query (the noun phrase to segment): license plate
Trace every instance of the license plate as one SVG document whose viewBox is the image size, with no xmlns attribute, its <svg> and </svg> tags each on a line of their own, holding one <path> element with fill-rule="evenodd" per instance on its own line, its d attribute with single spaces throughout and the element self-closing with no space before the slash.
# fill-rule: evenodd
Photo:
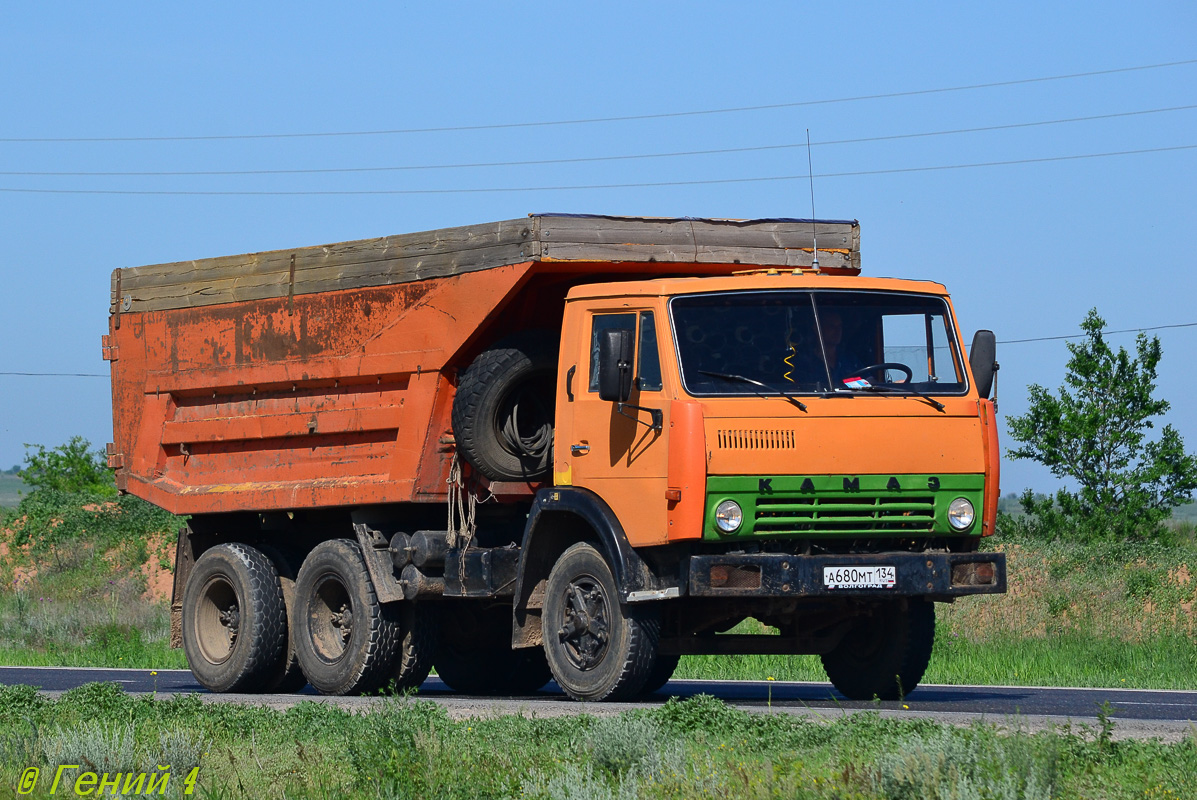
<svg viewBox="0 0 1197 800">
<path fill-rule="evenodd" d="M 829 589 L 873 588 L 884 589 L 894 589 L 896 582 L 896 566 L 826 566 L 824 570 L 823 578 L 824 586 Z"/>
</svg>

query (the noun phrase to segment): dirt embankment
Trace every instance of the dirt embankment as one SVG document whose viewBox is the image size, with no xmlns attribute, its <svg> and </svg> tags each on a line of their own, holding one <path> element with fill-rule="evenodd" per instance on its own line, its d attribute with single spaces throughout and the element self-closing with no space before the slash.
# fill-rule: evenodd
<svg viewBox="0 0 1197 800">
<path fill-rule="evenodd" d="M 146 558 L 130 570 L 128 563 L 128 549 L 114 549 L 102 554 L 102 562 L 108 565 L 114 579 L 130 577 L 130 572 L 139 576 L 145 586 L 140 599 L 150 602 L 170 603 L 173 586 L 173 573 L 175 558 L 175 535 L 157 532 L 146 540 Z M 30 553 L 30 544 L 15 544 L 16 532 L 11 526 L 0 529 L 0 590 L 26 588 L 33 584 L 45 565 L 40 566 Z M 61 561 L 52 550 L 44 560 L 47 565 Z M 81 542 L 79 548 L 92 548 L 91 543 Z"/>
<path fill-rule="evenodd" d="M 1071 631 L 1130 642 L 1174 634 L 1197 636 L 1197 557 L 1189 551 L 1164 551 L 1148 556 L 1106 552 L 1081 546 L 1007 544 L 999 545 L 1008 558 L 1008 594 L 973 598 L 941 609 L 941 615 L 960 635 L 977 642 L 1012 635 L 1040 638 Z"/>
</svg>

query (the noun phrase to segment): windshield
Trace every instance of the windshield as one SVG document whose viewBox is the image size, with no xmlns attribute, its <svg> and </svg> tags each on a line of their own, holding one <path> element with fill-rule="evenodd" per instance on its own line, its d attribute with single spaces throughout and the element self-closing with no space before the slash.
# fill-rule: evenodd
<svg viewBox="0 0 1197 800">
<path fill-rule="evenodd" d="M 680 296 L 670 301 L 671 315 L 684 386 L 691 395 L 748 395 L 766 393 L 809 393 L 910 390 L 927 394 L 964 394 L 966 383 L 946 302 L 937 296 L 877 292 L 788 290 Z"/>
</svg>

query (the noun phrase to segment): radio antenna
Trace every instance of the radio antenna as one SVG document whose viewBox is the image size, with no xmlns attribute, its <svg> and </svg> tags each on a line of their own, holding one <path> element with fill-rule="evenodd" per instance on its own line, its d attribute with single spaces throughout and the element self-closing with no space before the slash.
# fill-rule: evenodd
<svg viewBox="0 0 1197 800">
<path fill-rule="evenodd" d="M 812 229 L 812 267 L 816 272 L 819 268 L 819 264 L 817 254 L 817 240 L 815 202 L 814 192 L 813 171 L 813 165 L 811 157 L 811 148 L 810 143 L 809 128 L 806 128 L 806 134 L 808 157 L 808 174 L 810 182 Z"/>
</svg>

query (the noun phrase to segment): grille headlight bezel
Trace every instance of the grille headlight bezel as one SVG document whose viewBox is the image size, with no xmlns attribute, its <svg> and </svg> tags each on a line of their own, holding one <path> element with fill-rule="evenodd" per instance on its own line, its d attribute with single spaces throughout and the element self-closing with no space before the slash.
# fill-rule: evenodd
<svg viewBox="0 0 1197 800">
<path fill-rule="evenodd" d="M 715 526 L 720 533 L 729 534 L 734 533 L 740 529 L 743 523 L 743 511 L 739 504 L 734 500 L 727 499 L 719 503 L 715 510 L 714 517 Z"/>
<path fill-rule="evenodd" d="M 976 516 L 974 506 L 967 498 L 957 497 L 949 504 L 947 515 L 949 525 L 955 530 L 960 532 L 967 531 L 974 524 Z"/>
</svg>

